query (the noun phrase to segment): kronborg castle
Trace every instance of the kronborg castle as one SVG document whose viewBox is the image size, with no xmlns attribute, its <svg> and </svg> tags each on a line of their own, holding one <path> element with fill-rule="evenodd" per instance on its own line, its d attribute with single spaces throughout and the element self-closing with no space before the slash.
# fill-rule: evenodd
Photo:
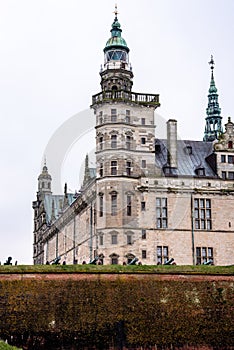
<svg viewBox="0 0 234 350">
<path fill-rule="evenodd" d="M 203 264 L 226 265 L 234 264 L 234 125 L 230 117 L 223 126 L 214 77 L 214 62 L 212 57 L 210 63 L 211 75 L 203 141 L 181 140 L 177 138 L 177 121 L 173 119 L 167 120 L 167 139 L 158 139 L 155 130 L 155 123 L 154 112 L 160 105 L 159 95 L 132 92 L 133 78 L 132 68 L 129 62 L 129 49 L 122 35 L 122 30 L 116 12 L 115 18 L 111 29 L 111 36 L 104 49 L 104 65 L 100 72 L 101 80 L 101 91 L 92 97 L 92 107 L 96 121 L 96 169 L 89 168 L 88 155 L 86 158 L 84 180 L 79 192 L 75 194 L 68 193 L 66 184 L 63 195 L 52 194 L 52 179 L 45 164 L 38 178 L 38 190 L 36 199 L 33 203 L 34 217 L 34 237 L 33 254 L 34 264 L 42 264 L 51 263 L 57 259 L 60 263 L 75 264 L 95 262 L 99 264 L 121 264 L 138 263 L 150 265 L 165 264 L 173 261 L 179 265 L 192 265 Z"/>
</svg>

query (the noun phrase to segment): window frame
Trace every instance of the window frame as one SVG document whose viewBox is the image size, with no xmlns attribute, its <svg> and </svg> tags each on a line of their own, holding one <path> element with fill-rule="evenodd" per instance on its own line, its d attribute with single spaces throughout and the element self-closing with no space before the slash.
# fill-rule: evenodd
<svg viewBox="0 0 234 350">
<path fill-rule="evenodd" d="M 117 199 L 118 201 L 117 193 L 112 193 L 111 196 L 111 216 L 117 216 Z"/>
<path fill-rule="evenodd" d="M 168 202 L 167 197 L 156 197 L 156 228 L 159 229 L 167 229 L 168 227 Z"/>
</svg>

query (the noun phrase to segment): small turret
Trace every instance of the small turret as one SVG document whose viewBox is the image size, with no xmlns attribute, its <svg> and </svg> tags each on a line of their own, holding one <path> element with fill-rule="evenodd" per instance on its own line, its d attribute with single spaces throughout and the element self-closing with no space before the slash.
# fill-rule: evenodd
<svg viewBox="0 0 234 350">
<path fill-rule="evenodd" d="M 214 71 L 214 64 L 213 56 L 211 56 L 211 61 L 209 62 L 211 70 L 211 79 L 208 97 L 208 106 L 206 110 L 207 117 L 206 118 L 206 123 L 203 141 L 213 141 L 216 139 L 218 139 L 219 135 L 223 132 L 222 128 L 222 124 L 221 109 L 219 106 L 217 90 L 215 83 L 213 69 Z"/>
<path fill-rule="evenodd" d="M 46 165 L 46 160 L 45 160 L 43 168 L 41 173 L 38 178 L 38 192 L 40 193 L 47 194 L 51 194 L 51 184 L 52 180 L 51 176 L 48 172 L 48 169 Z"/>
</svg>

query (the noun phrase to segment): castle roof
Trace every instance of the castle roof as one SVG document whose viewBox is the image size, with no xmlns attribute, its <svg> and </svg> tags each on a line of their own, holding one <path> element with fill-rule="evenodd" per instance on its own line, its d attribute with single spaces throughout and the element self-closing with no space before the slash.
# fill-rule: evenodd
<svg viewBox="0 0 234 350">
<path fill-rule="evenodd" d="M 216 178 L 217 176 L 208 162 L 206 158 L 213 153 L 213 142 L 194 141 L 188 140 L 177 140 L 177 160 L 178 158 L 177 168 L 172 168 L 170 174 L 172 176 L 182 176 L 197 177 L 197 169 L 204 169 L 204 176 Z M 168 161 L 167 140 L 163 139 L 156 139 L 156 146 L 157 144 L 155 159 L 157 167 L 162 169 L 168 166 Z"/>
</svg>

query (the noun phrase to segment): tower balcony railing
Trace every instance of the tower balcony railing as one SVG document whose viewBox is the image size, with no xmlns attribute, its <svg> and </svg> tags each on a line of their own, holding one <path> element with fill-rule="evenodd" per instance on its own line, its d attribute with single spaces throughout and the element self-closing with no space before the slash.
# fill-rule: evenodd
<svg viewBox="0 0 234 350">
<path fill-rule="evenodd" d="M 122 90 L 118 91 L 102 91 L 102 92 L 92 96 L 92 105 L 99 104 L 105 102 L 114 101 L 127 102 L 131 102 L 142 105 L 148 106 L 152 106 L 156 107 L 160 106 L 159 99 L 159 95 L 157 94 L 146 94 L 131 92 L 130 92 Z"/>
</svg>

